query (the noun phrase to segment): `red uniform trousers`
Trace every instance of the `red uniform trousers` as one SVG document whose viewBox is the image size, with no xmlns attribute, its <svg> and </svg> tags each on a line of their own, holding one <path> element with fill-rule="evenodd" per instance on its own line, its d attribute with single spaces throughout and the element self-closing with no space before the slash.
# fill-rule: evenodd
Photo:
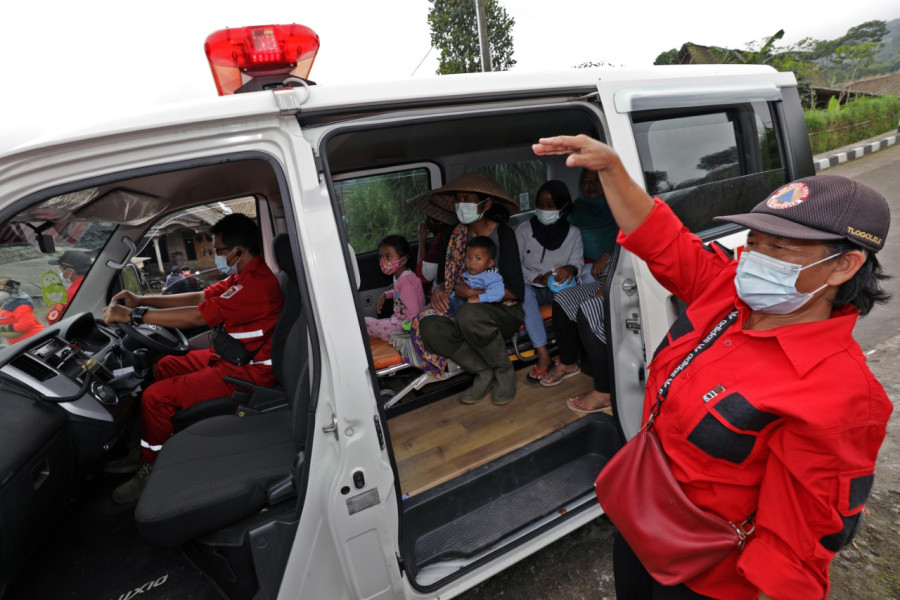
<svg viewBox="0 0 900 600">
<path fill-rule="evenodd" d="M 223 381 L 223 376 L 230 375 L 261 385 L 274 385 L 275 381 L 271 366 L 257 365 L 238 367 L 218 358 L 209 349 L 193 350 L 184 356 L 166 356 L 157 363 L 154 382 L 142 393 L 142 418 L 141 461 L 151 463 L 155 461 L 163 444 L 173 433 L 172 418 L 178 408 L 185 409 L 204 401 L 231 396 L 236 387 Z"/>
</svg>

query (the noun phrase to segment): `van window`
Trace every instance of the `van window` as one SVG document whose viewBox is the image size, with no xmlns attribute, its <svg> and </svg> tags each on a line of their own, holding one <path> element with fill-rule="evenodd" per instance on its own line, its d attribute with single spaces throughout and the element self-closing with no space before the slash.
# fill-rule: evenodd
<svg viewBox="0 0 900 600">
<path fill-rule="evenodd" d="M 473 169 L 491 176 L 507 193 L 510 197 L 518 203 L 521 211 L 528 211 L 533 209 L 536 192 L 541 185 L 547 181 L 547 166 L 542 160 L 528 160 L 515 162 L 499 164 Z"/>
<path fill-rule="evenodd" d="M 657 111 L 635 114 L 633 128 L 648 193 L 665 200 L 692 231 L 701 232 L 718 225 L 711 220 L 718 215 L 750 211 L 753 206 L 786 181 L 771 111 L 768 104 L 759 102 L 721 108 L 687 111 Z"/>
<path fill-rule="evenodd" d="M 143 267 L 149 275 L 165 282 L 159 293 L 170 294 L 197 291 L 222 279 L 225 275 L 216 267 L 213 237 L 208 230 L 224 216 L 234 213 L 244 214 L 259 223 L 256 197 L 247 196 L 234 199 L 213 202 L 208 204 L 184 208 L 166 215 L 155 223 L 138 243 L 139 253 L 148 257 Z M 191 272 L 183 277 L 185 267 Z M 156 289 L 148 293 L 156 293 Z"/>
<path fill-rule="evenodd" d="M 380 240 L 387 235 L 398 234 L 411 241 L 416 239 L 418 223 L 421 219 L 421 214 L 409 208 L 406 201 L 432 188 L 428 168 L 423 167 L 385 173 L 335 180 L 334 187 L 350 244 L 358 254 L 376 250 Z"/>
</svg>

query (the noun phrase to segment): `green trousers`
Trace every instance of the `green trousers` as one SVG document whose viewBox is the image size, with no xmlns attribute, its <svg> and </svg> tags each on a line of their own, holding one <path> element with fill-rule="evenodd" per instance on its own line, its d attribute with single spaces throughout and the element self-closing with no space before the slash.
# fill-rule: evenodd
<svg viewBox="0 0 900 600">
<path fill-rule="evenodd" d="M 440 316 L 430 316 L 420 320 L 420 332 L 425 348 L 431 352 L 446 357 L 452 356 L 466 343 L 476 352 L 493 368 L 503 367 L 503 361 L 509 364 L 504 343 L 522 326 L 524 319 L 524 310 L 521 303 L 509 306 L 499 303 L 476 303 L 462 305 L 454 319 Z"/>
</svg>

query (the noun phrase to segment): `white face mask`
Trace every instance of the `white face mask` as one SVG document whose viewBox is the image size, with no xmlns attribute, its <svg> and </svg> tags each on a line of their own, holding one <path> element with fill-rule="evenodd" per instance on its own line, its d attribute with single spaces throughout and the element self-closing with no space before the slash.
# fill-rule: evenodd
<svg viewBox="0 0 900 600">
<path fill-rule="evenodd" d="M 779 260 L 754 251 L 746 251 L 741 256 L 735 277 L 735 284 L 739 298 L 754 310 L 772 314 L 787 314 L 799 309 L 809 301 L 816 293 L 825 288 L 827 283 L 809 293 L 799 292 L 796 288 L 796 282 L 801 271 L 840 255 L 839 253 L 827 257 L 804 267 L 800 265 Z"/>
<path fill-rule="evenodd" d="M 0 291 L 0 302 L 3 302 L 7 300 L 10 296 L 9 292 L 5 291 Z"/>
<path fill-rule="evenodd" d="M 482 215 L 478 211 L 478 207 L 486 201 L 482 201 L 477 203 L 464 202 L 460 202 L 455 205 L 455 213 L 460 223 L 465 224 L 471 224 L 481 219 Z"/>
<path fill-rule="evenodd" d="M 548 226 L 554 224 L 559 220 L 561 212 L 560 210 L 547 210 L 535 209 L 535 215 L 540 223 Z"/>
</svg>

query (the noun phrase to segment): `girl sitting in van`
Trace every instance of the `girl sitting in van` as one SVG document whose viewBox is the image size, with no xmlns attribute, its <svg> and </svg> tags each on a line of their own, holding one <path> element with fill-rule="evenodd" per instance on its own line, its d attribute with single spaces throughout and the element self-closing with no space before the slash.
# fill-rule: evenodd
<svg viewBox="0 0 900 600">
<path fill-rule="evenodd" d="M 414 272 L 409 268 L 410 248 L 406 239 L 398 235 L 390 235 L 380 241 L 378 251 L 380 256 L 379 267 L 384 274 L 393 276 L 393 282 L 389 289 L 380 296 L 376 304 L 376 310 L 380 313 L 386 299 L 393 299 L 394 307 L 391 317 L 383 319 L 365 317 L 367 335 L 389 341 L 393 333 L 402 329 L 404 321 L 412 320 L 425 306 L 424 290 L 421 282 Z"/>
<path fill-rule="evenodd" d="M 547 346 L 547 337 L 539 305 L 552 303 L 555 292 L 561 287 L 576 283 L 578 274 L 584 263 L 581 231 L 566 219 L 572 208 L 571 196 L 565 183 L 552 179 L 541 186 L 537 192 L 535 204 L 535 215 L 517 228 L 516 235 L 525 283 L 525 291 L 523 303 L 525 314 L 525 328 L 537 355 L 537 362 L 526 376 L 528 380 L 537 383 L 547 372 L 552 363 Z"/>
</svg>

